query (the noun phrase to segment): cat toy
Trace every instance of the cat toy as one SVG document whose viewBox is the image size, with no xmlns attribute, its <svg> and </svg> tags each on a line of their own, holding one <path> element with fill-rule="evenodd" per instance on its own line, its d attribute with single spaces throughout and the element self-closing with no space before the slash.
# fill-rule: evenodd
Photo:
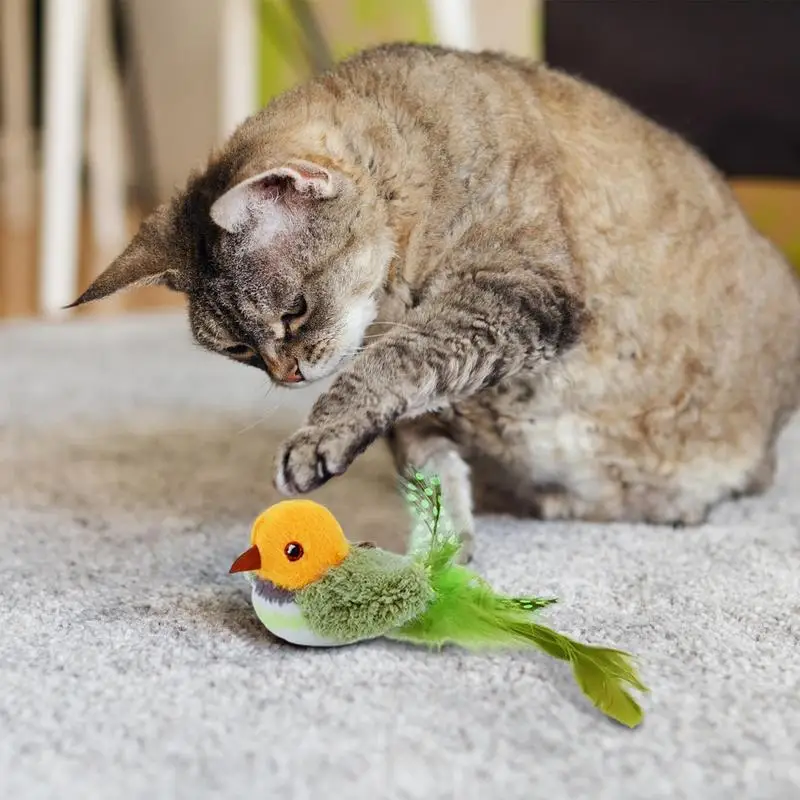
<svg viewBox="0 0 800 800">
<path fill-rule="evenodd" d="M 555 598 L 502 596 L 475 572 L 456 561 L 462 543 L 444 519 L 440 481 L 416 471 L 404 482 L 406 498 L 419 523 L 407 555 L 396 554 L 366 542 L 350 543 L 330 510 L 309 499 L 284 500 L 268 508 L 256 520 L 251 531 L 251 547 L 240 555 L 231 566 L 230 573 L 244 572 L 250 581 L 253 608 L 261 622 L 273 635 L 296 645 L 322 647 L 342 646 L 380 637 L 439 648 L 449 643 L 472 650 L 534 646 L 551 656 L 570 663 L 580 689 L 599 710 L 624 725 L 635 727 L 643 720 L 642 708 L 624 687 L 646 692 L 628 653 L 616 649 L 587 645 L 573 640 L 535 621 L 535 613 L 556 602 Z"/>
</svg>

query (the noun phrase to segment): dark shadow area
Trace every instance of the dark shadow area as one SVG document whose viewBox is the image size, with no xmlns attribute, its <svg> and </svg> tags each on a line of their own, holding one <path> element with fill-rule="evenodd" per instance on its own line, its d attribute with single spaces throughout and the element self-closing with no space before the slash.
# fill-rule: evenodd
<svg viewBox="0 0 800 800">
<path fill-rule="evenodd" d="M 545 4 L 545 51 L 548 62 L 611 91 L 662 124 L 682 134 L 706 154 L 728 176 L 800 177 L 800 2 L 793 0 L 772 0 L 768 2 L 731 2 L 727 0 L 616 0 L 599 4 L 596 0 L 552 0 Z"/>
</svg>

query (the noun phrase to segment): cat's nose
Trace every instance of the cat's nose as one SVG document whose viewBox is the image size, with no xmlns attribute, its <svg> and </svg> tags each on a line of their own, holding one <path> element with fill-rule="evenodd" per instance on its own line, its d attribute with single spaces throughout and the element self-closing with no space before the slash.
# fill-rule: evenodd
<svg viewBox="0 0 800 800">
<path fill-rule="evenodd" d="M 304 380 L 303 376 L 300 371 L 299 364 L 296 359 L 292 359 L 293 363 L 288 371 L 281 378 L 284 382 L 293 383 L 298 383 Z"/>
<path fill-rule="evenodd" d="M 300 370 L 298 360 L 292 357 L 289 357 L 278 360 L 272 360 L 269 364 L 270 372 L 275 379 L 280 382 L 293 384 L 302 382 L 304 378 Z"/>
</svg>

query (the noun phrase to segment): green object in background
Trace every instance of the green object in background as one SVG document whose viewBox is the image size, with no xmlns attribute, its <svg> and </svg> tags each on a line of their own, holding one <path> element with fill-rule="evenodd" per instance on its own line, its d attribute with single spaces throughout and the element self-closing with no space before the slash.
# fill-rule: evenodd
<svg viewBox="0 0 800 800">
<path fill-rule="evenodd" d="M 757 206 L 748 208 L 748 214 L 753 224 L 759 231 L 770 239 L 774 239 L 773 234 L 781 218 L 781 207 L 762 202 Z M 790 263 L 800 272 L 800 239 L 787 243 L 777 244 Z"/>
<path fill-rule="evenodd" d="M 262 0 L 259 4 L 259 103 L 264 106 L 273 97 L 288 89 L 305 75 L 307 68 L 303 61 L 301 33 L 285 2 L 281 0 Z"/>
<path fill-rule="evenodd" d="M 784 251 L 787 257 L 796 269 L 800 272 L 800 240 L 785 247 Z"/>
<path fill-rule="evenodd" d="M 363 47 L 380 43 L 401 40 L 422 43 L 431 43 L 435 41 L 426 0 L 350 0 L 349 3 L 341 3 L 349 8 L 348 28 L 352 31 L 352 35 L 331 43 L 333 51 L 337 59 L 342 58 Z"/>
<path fill-rule="evenodd" d="M 364 47 L 397 40 L 423 42 L 432 42 L 433 38 L 426 0 L 324 0 L 304 3 L 306 11 L 312 12 L 325 40 L 326 47 L 337 61 Z M 263 106 L 272 98 L 310 76 L 314 71 L 308 48 L 309 36 L 305 33 L 296 13 L 298 3 L 290 0 L 259 0 L 259 100 Z M 334 20 L 336 31 L 330 32 Z"/>
</svg>

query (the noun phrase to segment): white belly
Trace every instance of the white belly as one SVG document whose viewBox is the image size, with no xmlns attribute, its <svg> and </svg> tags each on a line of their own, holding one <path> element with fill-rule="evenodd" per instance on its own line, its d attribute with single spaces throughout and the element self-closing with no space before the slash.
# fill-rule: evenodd
<svg viewBox="0 0 800 800">
<path fill-rule="evenodd" d="M 272 634 L 283 640 L 296 645 L 316 647 L 332 647 L 339 646 L 346 643 L 323 638 L 319 636 L 308 628 L 300 608 L 294 601 L 277 601 L 266 598 L 259 594 L 253 585 L 252 596 L 252 601 L 255 612 L 262 623 Z"/>
</svg>

